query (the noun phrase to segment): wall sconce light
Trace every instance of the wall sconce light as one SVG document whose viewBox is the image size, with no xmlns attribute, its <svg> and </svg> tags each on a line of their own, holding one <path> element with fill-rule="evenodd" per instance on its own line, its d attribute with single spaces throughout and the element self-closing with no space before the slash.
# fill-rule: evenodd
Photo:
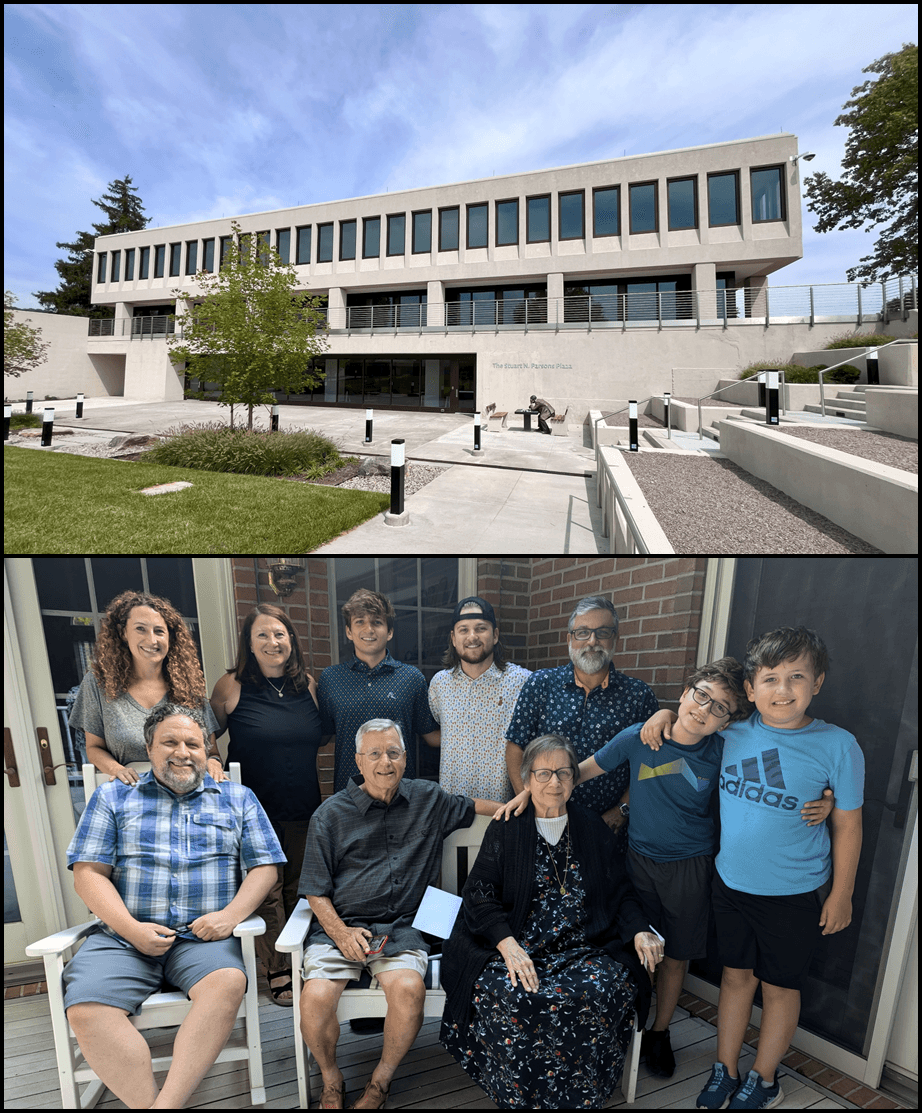
<svg viewBox="0 0 922 1113">
<path fill-rule="evenodd" d="M 814 153 L 804 153 L 802 154 L 794 155 L 790 156 L 790 161 L 795 164 L 799 159 L 803 159 L 805 161 L 812 161 L 816 157 Z"/>
<path fill-rule="evenodd" d="M 268 557 L 269 570 L 268 577 L 270 586 L 275 593 L 283 598 L 289 596 L 296 587 L 298 573 L 304 568 L 301 558 L 279 557 Z"/>
</svg>

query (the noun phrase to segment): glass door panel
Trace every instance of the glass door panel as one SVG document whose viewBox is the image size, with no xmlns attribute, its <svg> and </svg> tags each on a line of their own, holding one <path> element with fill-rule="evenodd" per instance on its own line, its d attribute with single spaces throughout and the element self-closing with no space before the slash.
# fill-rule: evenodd
<svg viewBox="0 0 922 1113">
<path fill-rule="evenodd" d="M 365 366 L 365 377 L 364 400 L 367 405 L 389 405 L 391 400 L 390 381 L 390 360 L 368 360 Z"/>
</svg>

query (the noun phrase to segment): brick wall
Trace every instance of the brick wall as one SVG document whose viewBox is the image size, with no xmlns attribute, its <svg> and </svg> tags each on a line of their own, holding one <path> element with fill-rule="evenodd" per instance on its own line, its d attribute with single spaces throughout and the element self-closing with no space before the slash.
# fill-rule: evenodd
<svg viewBox="0 0 922 1113">
<path fill-rule="evenodd" d="M 615 667 L 650 684 L 663 704 L 678 700 L 684 676 L 694 667 L 699 633 L 706 558 L 561 558 L 505 560 L 481 557 L 478 567 L 478 592 L 495 606 L 502 637 L 513 660 L 532 670 L 562 665 L 569 660 L 565 636 L 569 617 L 579 599 L 595 593 L 610 598 L 619 614 L 619 637 L 615 658 Z"/>
</svg>

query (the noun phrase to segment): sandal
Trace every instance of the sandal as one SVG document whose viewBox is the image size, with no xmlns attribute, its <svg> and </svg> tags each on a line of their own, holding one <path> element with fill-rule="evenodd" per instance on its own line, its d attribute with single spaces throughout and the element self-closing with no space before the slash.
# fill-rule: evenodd
<svg viewBox="0 0 922 1113">
<path fill-rule="evenodd" d="M 340 1109 L 344 1108 L 344 1103 L 346 1088 L 344 1080 L 337 1084 L 329 1084 L 324 1086 L 320 1095 L 319 1108 Z"/>
<path fill-rule="evenodd" d="M 389 1090 L 389 1085 L 386 1090 L 371 1078 L 366 1085 L 362 1094 L 358 1100 L 351 1108 L 356 1109 L 373 1109 L 386 1108 L 386 1101 Z M 375 1101 L 377 1104 L 369 1105 L 364 1105 L 360 1104 L 367 1099 L 370 1101 Z"/>
<path fill-rule="evenodd" d="M 293 985 L 288 970 L 283 970 L 275 973 L 267 972 L 267 982 L 269 990 L 274 1002 L 283 1007 L 293 1007 L 293 997 L 286 1000 L 281 1000 L 281 994 L 287 992 L 293 992 Z M 281 978 L 286 977 L 286 981 L 273 987 L 271 983 L 274 979 Z"/>
</svg>

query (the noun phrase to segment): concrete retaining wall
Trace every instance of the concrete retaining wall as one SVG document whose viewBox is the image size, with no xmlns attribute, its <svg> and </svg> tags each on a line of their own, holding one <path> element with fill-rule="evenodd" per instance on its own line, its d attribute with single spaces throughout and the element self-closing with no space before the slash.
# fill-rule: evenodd
<svg viewBox="0 0 922 1113">
<path fill-rule="evenodd" d="M 782 401 L 785 409 L 803 411 L 807 404 L 820 405 L 820 391 L 819 384 L 786 384 L 783 389 Z M 720 387 L 731 386 L 719 396 L 729 402 L 738 402 L 749 407 L 758 406 L 758 384 L 756 380 L 746 380 L 735 383 L 730 379 L 721 379 Z M 847 397 L 855 392 L 851 386 L 833 383 L 825 385 L 826 400 L 842 395 Z"/>
<path fill-rule="evenodd" d="M 865 392 L 868 425 L 902 436 L 918 440 L 918 393 L 915 389 L 896 387 L 879 387 L 869 386 Z"/>
<path fill-rule="evenodd" d="M 878 356 L 881 385 L 918 387 L 918 348 L 917 344 L 903 344 L 881 350 Z"/>
<path fill-rule="evenodd" d="M 609 541 L 609 554 L 628 554 L 643 551 L 634 544 L 631 532 L 614 493 L 615 486 L 627 505 L 646 549 L 651 554 L 671 554 L 675 552 L 655 517 L 620 450 L 615 448 L 599 447 L 596 451 L 597 472 L 596 477 L 597 504 L 602 510 L 604 531 Z"/>
<path fill-rule="evenodd" d="M 14 324 L 25 323 L 40 331 L 42 341 L 50 344 L 45 362 L 17 378 L 5 377 L 5 397 L 13 401 L 25 400 L 27 390 L 33 390 L 36 403 L 44 400 L 46 395 L 56 398 L 72 398 L 80 391 L 88 397 L 124 394 L 124 358 L 107 358 L 98 363 L 88 355 L 88 318 L 74 315 L 24 311 L 13 309 Z"/>
<path fill-rule="evenodd" d="M 720 446 L 723 453 L 750 473 L 769 482 L 804 505 L 824 515 L 834 522 L 889 554 L 915 554 L 918 550 L 918 476 L 885 465 L 857 458 L 843 452 L 784 435 L 780 429 L 764 428 L 731 419 L 720 422 Z"/>
</svg>

